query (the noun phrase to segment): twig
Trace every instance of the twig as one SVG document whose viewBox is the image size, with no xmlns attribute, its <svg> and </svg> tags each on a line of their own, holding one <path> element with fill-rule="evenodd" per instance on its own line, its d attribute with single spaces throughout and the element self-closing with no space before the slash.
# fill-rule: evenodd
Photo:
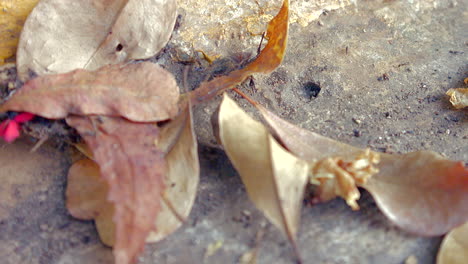
<svg viewBox="0 0 468 264">
<path fill-rule="evenodd" d="M 34 153 L 37 149 L 45 143 L 49 137 L 47 135 L 42 137 L 39 140 L 30 151 L 30 153 Z"/>
<path fill-rule="evenodd" d="M 232 90 L 240 95 L 245 99 L 251 104 L 254 106 L 257 106 L 258 104 L 257 102 L 252 99 L 244 93 L 238 89 L 237 88 L 233 88 Z"/>
</svg>

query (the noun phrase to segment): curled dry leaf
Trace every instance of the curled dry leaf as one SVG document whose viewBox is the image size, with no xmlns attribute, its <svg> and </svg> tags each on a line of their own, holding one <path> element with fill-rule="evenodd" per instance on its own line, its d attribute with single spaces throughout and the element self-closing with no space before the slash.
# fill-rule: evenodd
<svg viewBox="0 0 468 264">
<path fill-rule="evenodd" d="M 376 167 L 379 161 L 379 156 L 377 153 L 357 148 L 300 128 L 289 123 L 275 115 L 258 104 L 257 107 L 267 122 L 272 132 L 286 148 L 298 157 L 311 162 L 312 166 L 310 183 L 318 186 L 318 198 L 323 201 L 327 201 L 339 196 L 345 199 L 348 205 L 355 210 L 360 208 L 356 201 L 361 197 L 357 186 L 365 182 L 379 170 Z"/>
<path fill-rule="evenodd" d="M 202 83 L 198 88 L 191 93 L 191 99 L 193 104 L 195 104 L 206 101 L 225 91 L 234 87 L 245 80 L 249 76 L 256 73 L 269 73 L 276 69 L 283 60 L 287 45 L 289 9 L 289 0 L 284 0 L 281 8 L 279 12 L 269 23 L 266 35 L 268 43 L 255 60 L 251 62 L 242 69 L 233 71 L 227 75 L 218 77 L 210 81 Z"/>
<path fill-rule="evenodd" d="M 160 132 L 153 142 L 154 149 L 163 152 L 167 168 L 166 172 L 162 177 L 166 188 L 163 194 L 154 201 L 161 201 L 161 208 L 153 222 L 152 232 L 146 235 L 146 242 L 157 242 L 179 228 L 188 216 L 195 200 L 197 186 L 199 181 L 199 169 L 197 144 L 192 124 L 191 109 L 187 106 L 183 112 L 173 120 L 162 127 Z M 114 221 L 118 222 L 117 215 L 114 219 L 115 205 L 107 200 L 109 183 L 101 178 L 98 164 L 88 159 L 77 161 L 70 169 L 67 190 L 67 208 L 74 217 L 81 219 L 94 219 L 101 239 L 107 245 L 112 246 L 116 245 L 116 227 Z M 124 182 L 116 182 L 116 184 L 124 184 Z M 87 147 L 80 146 L 81 150 Z M 146 126 L 151 124 L 140 124 Z M 143 174 L 138 176 L 144 178 Z M 138 137 L 142 135 L 134 135 Z"/>
<path fill-rule="evenodd" d="M 116 227 L 114 252 L 116 263 L 121 264 L 134 262 L 137 256 L 142 250 L 149 232 L 153 230 L 155 221 L 161 208 L 161 198 L 164 188 L 163 178 L 166 171 L 166 163 L 163 152 L 157 149 L 153 142 L 160 136 L 159 128 L 154 124 L 148 123 L 134 123 L 123 118 L 103 117 L 99 116 L 87 117 L 70 116 L 66 120 L 69 125 L 77 129 L 92 151 L 95 161 L 99 164 L 101 175 L 107 182 L 109 186 L 108 200 L 115 205 L 115 212 L 113 218 Z"/>
<path fill-rule="evenodd" d="M 450 231 L 444 239 L 439 250 L 437 258 L 437 264 L 465 264 L 468 259 L 468 221 L 466 223 Z"/>
<path fill-rule="evenodd" d="M 460 162 L 447 160 L 432 152 L 426 151 L 421 151 L 402 155 L 380 154 L 380 162 L 375 166 L 379 171 L 365 183 L 356 182 L 372 194 L 380 208 L 387 217 L 405 230 L 422 235 L 440 235 L 468 220 L 468 169 Z M 283 120 L 261 106 L 257 106 L 277 139 L 292 153 L 305 160 L 312 161 L 325 158 L 329 156 L 350 157 L 359 149 L 303 129 L 295 126 Z"/>
<path fill-rule="evenodd" d="M 467 107 L 468 107 L 468 88 L 459 88 L 453 89 L 454 88 L 450 89 L 445 93 L 450 97 L 450 101 L 453 106 L 457 109 L 461 109 Z"/>
<path fill-rule="evenodd" d="M 150 57 L 158 53 L 168 41 L 174 26 L 176 18 L 176 0 L 116 0 L 112 1 L 100 0 L 84 0 L 78 1 L 56 0 L 42 0 L 33 10 L 26 21 L 20 40 L 17 55 L 18 75 L 24 81 L 29 79 L 29 70 L 40 75 L 62 73 L 79 68 L 94 70 L 108 64 L 115 64 L 135 59 L 142 59 Z"/>
<path fill-rule="evenodd" d="M 125 65 L 121 64 L 105 66 L 96 71 L 77 70 L 64 74 L 51 75 L 39 77 L 29 81 L 5 103 L 0 106 L 0 112 L 11 111 L 30 112 L 51 119 L 59 119 L 64 118 L 71 114 L 82 115 L 98 115 L 121 116 L 134 121 L 156 121 L 168 119 L 174 116 L 178 113 L 177 103 L 179 98 L 179 90 L 173 75 L 157 65 L 146 61 L 142 63 Z"/>
<path fill-rule="evenodd" d="M 2 65 L 5 60 L 13 56 L 16 52 L 17 47 L 21 30 L 22 30 L 24 22 L 31 11 L 39 0 L 0 0 L 0 8 L 1 12 L 0 21 L 0 65 Z"/>
<path fill-rule="evenodd" d="M 360 199 L 360 193 L 357 187 L 358 184 L 362 185 L 367 182 L 369 178 L 379 171 L 375 166 L 380 162 L 380 155 L 367 149 L 364 152 L 358 152 L 355 156 L 351 155 L 344 157 L 331 157 L 322 159 L 316 162 L 312 163 L 311 175 L 310 182 L 318 186 L 318 197 L 323 201 L 327 201 L 339 196 L 346 200 L 347 204 L 354 210 L 358 210 L 359 207 L 356 201 Z"/>
<path fill-rule="evenodd" d="M 280 146 L 264 126 L 250 117 L 231 99 L 225 95 L 219 109 L 218 120 L 220 140 L 229 158 L 240 175 L 250 198 L 272 223 L 285 233 L 294 245 L 295 235 L 298 229 L 300 217 L 300 210 L 308 175 L 309 165 L 291 154 Z"/>
</svg>

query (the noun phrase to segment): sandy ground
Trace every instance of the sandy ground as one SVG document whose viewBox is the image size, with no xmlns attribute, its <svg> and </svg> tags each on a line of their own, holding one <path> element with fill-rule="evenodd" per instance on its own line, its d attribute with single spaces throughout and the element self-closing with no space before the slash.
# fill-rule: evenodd
<svg viewBox="0 0 468 264">
<path fill-rule="evenodd" d="M 467 56 L 468 50 L 467 13 L 465 8 L 468 2 L 464 1 L 425 1 L 434 5 L 425 8 L 419 7 L 420 1 L 358 1 L 358 5 L 325 13 L 306 27 L 296 24 L 291 24 L 288 51 L 283 64 L 270 76 L 255 76 L 253 83 L 249 81 L 242 85 L 242 89 L 256 100 L 284 118 L 300 126 L 353 145 L 372 148 L 379 151 L 402 153 L 423 149 L 437 151 L 450 158 L 468 161 L 468 138 L 467 111 L 454 111 L 444 93 L 449 88 L 463 87 L 463 79 L 468 76 Z M 33 154 L 28 152 L 33 143 L 26 138 L 16 144 L 0 146 L 0 156 L 25 157 L 20 160 L 1 159 L 0 212 L 0 264 L 33 263 L 46 264 L 111 263 L 111 250 L 101 245 L 92 222 L 75 220 L 67 212 L 64 205 L 64 190 L 66 182 L 66 171 L 70 164 L 69 149 L 46 145 Z M 139 263 L 238 263 L 242 255 L 254 247 L 257 232 L 265 233 L 258 246 L 259 250 L 258 263 L 293 263 L 293 251 L 284 236 L 267 222 L 249 200 L 237 174 L 224 153 L 217 145 L 212 135 L 209 119 L 220 100 L 196 108 L 195 123 L 200 145 L 201 180 L 195 205 L 188 221 L 184 226 L 160 243 L 148 245 Z M 412 254 L 422 263 L 434 263 L 441 237 L 427 238 L 414 236 L 398 229 L 381 214 L 369 194 L 364 192 L 359 211 L 352 211 L 341 199 L 314 206 L 305 206 L 302 212 L 302 222 L 298 238 L 299 248 L 305 263 L 341 264 L 402 263 Z M 173 39 L 163 53 L 154 59 L 174 73 L 181 83 L 184 68 L 190 67 L 188 80 L 192 88 L 210 72 L 224 73 L 238 56 L 234 54 L 231 59 L 217 61 L 209 69 L 206 63 L 182 63 L 173 59 L 173 54 L 184 55 L 177 42 L 180 32 L 176 31 Z M 245 109 L 253 111 L 247 102 L 232 94 Z M 212 254 L 207 254 L 207 248 L 216 244 L 220 248 Z M 181 16 L 180 23 L 190 23 Z"/>
</svg>

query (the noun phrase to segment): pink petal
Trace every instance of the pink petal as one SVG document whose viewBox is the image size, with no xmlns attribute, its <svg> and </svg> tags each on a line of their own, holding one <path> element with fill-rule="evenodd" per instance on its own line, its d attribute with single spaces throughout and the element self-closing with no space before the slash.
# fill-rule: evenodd
<svg viewBox="0 0 468 264">
<path fill-rule="evenodd" d="M 13 120 L 19 123 L 24 123 L 29 121 L 33 119 L 35 116 L 34 114 L 26 112 L 18 114 L 15 118 L 14 116 Z"/>
<path fill-rule="evenodd" d="M 18 123 L 13 120 L 11 120 L 7 126 L 4 131 L 4 134 L 2 135 L 5 141 L 9 143 L 13 142 L 16 138 L 18 138 L 20 134 L 19 131 L 20 128 Z"/>
</svg>

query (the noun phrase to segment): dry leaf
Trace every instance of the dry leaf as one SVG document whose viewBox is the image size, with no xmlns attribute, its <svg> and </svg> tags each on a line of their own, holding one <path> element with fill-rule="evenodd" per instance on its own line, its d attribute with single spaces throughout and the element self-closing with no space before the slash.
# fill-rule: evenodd
<svg viewBox="0 0 468 264">
<path fill-rule="evenodd" d="M 244 70 L 251 73 L 249 75 L 256 73 L 269 73 L 275 70 L 279 66 L 283 59 L 286 50 L 289 24 L 289 0 L 284 0 L 281 8 L 279 12 L 269 23 L 265 37 L 268 41 L 268 43 L 256 59 L 246 66 Z"/>
<path fill-rule="evenodd" d="M 107 202 L 108 185 L 106 181 L 101 178 L 98 165 L 93 161 L 89 159 L 83 159 L 74 163 L 70 168 L 68 174 L 66 194 L 66 202 L 67 208 L 71 215 L 78 219 L 89 220 L 94 219 L 99 213 L 100 208 L 111 204 Z M 97 182 L 92 185 L 88 182 Z"/>
<path fill-rule="evenodd" d="M 98 165 L 93 161 L 89 159 L 83 159 L 74 163 L 69 170 L 68 175 L 66 193 L 66 205 L 69 212 L 72 216 L 79 219 L 88 220 L 95 219 L 98 232 L 102 242 L 109 246 L 113 246 L 115 239 L 113 233 L 108 231 L 116 228 L 107 228 L 107 222 L 113 224 L 112 218 L 114 205 L 107 200 L 108 191 L 109 187 L 106 181 L 101 177 Z"/>
<path fill-rule="evenodd" d="M 24 22 L 31 11 L 39 0 L 0 0 L 0 10 L 1 14 L 0 19 L 0 65 L 2 65 L 5 60 L 13 56 L 16 52 L 17 47 L 21 30 L 22 30 Z"/>
<path fill-rule="evenodd" d="M 454 88 L 450 89 L 445 93 L 450 97 L 450 101 L 453 106 L 457 109 L 461 109 L 467 107 L 468 107 L 468 88 L 459 88 L 453 89 Z"/>
<path fill-rule="evenodd" d="M 365 183 L 356 182 L 372 194 L 380 208 L 387 217 L 405 230 L 422 235 L 442 235 L 454 227 L 468 220 L 468 169 L 460 162 L 447 160 L 432 152 L 426 151 L 422 151 L 401 155 L 380 154 L 381 162 L 375 167 L 380 171 Z M 312 161 L 329 157 L 342 157 L 346 158 L 354 155 L 359 149 L 303 129 L 290 124 L 262 107 L 257 106 L 278 140 L 292 153 L 305 160 Z"/>
<path fill-rule="evenodd" d="M 77 70 L 69 73 L 39 77 L 29 81 L 5 103 L 0 106 L 0 112 L 10 111 L 29 112 L 50 119 L 57 119 L 66 118 L 69 114 L 86 115 L 99 115 L 122 116 L 133 121 L 156 121 L 168 119 L 174 116 L 178 113 L 177 103 L 179 99 L 179 89 L 173 76 L 158 65 L 148 62 L 136 64 L 121 65 L 111 65 L 103 67 L 97 71 Z"/>
<path fill-rule="evenodd" d="M 78 1 L 58 0 L 42 0 L 34 9 L 26 21 L 20 40 L 17 55 L 17 61 L 19 77 L 24 81 L 29 79 L 29 70 L 39 75 L 63 73 L 79 68 L 94 70 L 108 64 L 115 64 L 135 59 L 142 59 L 151 57 L 161 50 L 168 41 L 175 24 L 176 16 L 176 0 L 116 0 L 112 1 L 102 0 L 82 0 Z"/>
<path fill-rule="evenodd" d="M 67 118 L 67 123 L 78 130 L 92 151 L 94 157 L 100 168 L 101 175 L 107 182 L 109 186 L 108 200 L 115 205 L 115 213 L 113 219 L 116 225 L 114 254 L 117 264 L 121 264 L 134 262 L 137 256 L 143 249 L 146 238 L 154 228 L 155 220 L 161 208 L 160 200 L 164 189 L 163 177 L 166 172 L 166 163 L 164 159 L 164 153 L 155 147 L 154 141 L 159 135 L 159 129 L 155 124 L 139 123 L 134 123 L 121 118 L 103 117 L 98 116 L 86 117 L 71 116 Z"/>
<path fill-rule="evenodd" d="M 356 185 L 364 185 L 378 170 L 375 166 L 380 162 L 380 155 L 367 149 L 365 151 L 359 152 L 355 155 L 351 155 L 344 157 L 329 157 L 312 163 L 311 175 L 310 179 L 311 183 L 318 186 L 317 194 L 321 201 L 327 201 L 339 196 L 346 200 L 347 204 L 354 210 L 358 210 L 359 208 L 357 201 L 360 197 L 360 193 Z"/>
<path fill-rule="evenodd" d="M 255 121 L 250 117 L 225 94 L 219 110 L 219 136 L 222 144 L 229 158 L 239 173 L 246 187 L 249 197 L 274 225 L 284 232 L 293 243 L 297 232 L 300 218 L 300 211 L 309 168 L 307 163 L 296 158 L 280 146 L 263 125 Z"/>
<path fill-rule="evenodd" d="M 463 264 L 467 263 L 468 257 L 468 221 L 466 223 L 452 230 L 444 239 L 439 250 L 437 258 L 437 264 Z"/>
<path fill-rule="evenodd" d="M 166 146 L 164 149 L 166 153 L 167 172 L 164 177 L 164 182 L 167 187 L 164 192 L 164 197 L 161 210 L 156 220 L 156 231 L 151 233 L 147 239 L 147 242 L 155 242 L 161 240 L 182 225 L 184 220 L 187 219 L 195 200 L 199 178 L 199 169 L 198 150 L 196 136 L 193 129 L 191 108 L 187 107 L 179 116 L 161 128 L 161 135 L 157 142 L 155 142 L 158 147 Z"/>
<path fill-rule="evenodd" d="M 284 0 L 282 8 L 276 16 L 269 23 L 266 35 L 268 42 L 264 49 L 260 53 L 257 58 L 242 69 L 233 71 L 227 75 L 218 77 L 208 82 L 204 82 L 195 90 L 191 93 L 192 103 L 195 104 L 206 101 L 244 81 L 249 76 L 256 73 L 270 73 L 278 67 L 282 61 L 284 56 L 287 44 L 289 8 L 289 0 Z"/>
<path fill-rule="evenodd" d="M 312 166 L 311 184 L 312 183 L 318 186 L 317 194 L 321 201 L 327 201 L 339 196 L 345 199 L 348 205 L 354 209 L 359 209 L 357 201 L 361 196 L 356 185 L 364 183 L 379 170 L 374 167 L 378 162 L 379 158 L 375 152 L 368 152 L 300 128 L 289 123 L 275 115 L 258 104 L 257 107 L 267 122 L 272 132 L 283 145 L 290 151 L 298 157 L 311 162 Z M 359 165 L 359 170 L 354 169 L 353 163 Z"/>
<path fill-rule="evenodd" d="M 380 172 L 362 186 L 370 192 L 385 215 L 403 229 L 420 235 L 433 236 L 445 234 L 453 228 L 467 221 L 468 217 L 468 169 L 464 167 L 463 162 L 457 162 L 448 160 L 435 153 L 427 151 L 421 151 L 400 155 L 382 154 L 380 163 L 378 167 Z"/>
<path fill-rule="evenodd" d="M 158 136 L 153 138 L 154 150 L 158 149 L 164 153 L 164 157 L 167 167 L 167 172 L 162 176 L 166 187 L 162 195 L 153 201 L 161 201 L 161 208 L 153 222 L 153 231 L 147 234 L 146 242 L 155 242 L 162 239 L 180 227 L 188 216 L 193 205 L 199 180 L 198 152 L 196 138 L 193 129 L 190 107 L 186 107 L 182 113 L 175 119 L 163 126 Z M 74 217 L 82 219 L 94 219 L 101 239 L 106 245 L 115 246 L 116 228 L 113 219 L 115 205 L 107 201 L 108 191 L 108 184 L 100 175 L 99 166 L 91 160 L 87 159 L 79 161 L 72 166 L 69 172 L 69 179 L 67 189 L 67 208 Z M 150 124 L 140 124 L 144 126 L 154 126 Z M 134 165 L 132 169 L 138 169 L 138 165 Z M 134 137 L 140 137 L 140 134 L 135 134 Z"/>
</svg>

